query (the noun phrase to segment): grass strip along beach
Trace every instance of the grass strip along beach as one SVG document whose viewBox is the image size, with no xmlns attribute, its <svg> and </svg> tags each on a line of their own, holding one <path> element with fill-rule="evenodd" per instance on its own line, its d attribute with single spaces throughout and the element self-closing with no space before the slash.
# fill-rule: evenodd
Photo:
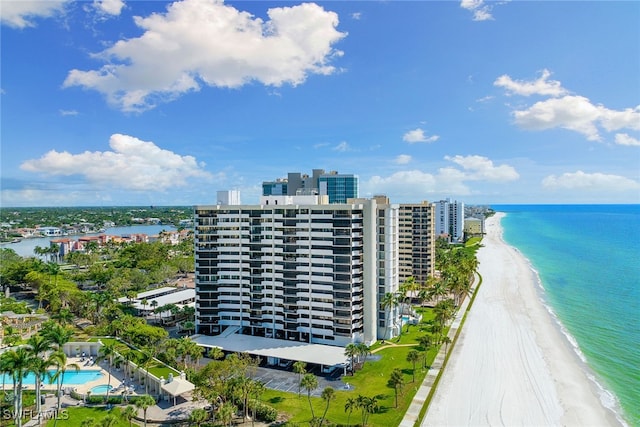
<svg viewBox="0 0 640 427">
<path fill-rule="evenodd" d="M 588 369 L 574 351 L 555 320 L 541 301 L 538 288 L 538 277 L 522 254 L 503 241 L 500 220 L 504 214 L 499 213 L 487 220 L 483 247 L 478 251 L 479 271 L 483 278 L 483 284 L 478 293 L 461 334 L 422 425 L 619 425 L 619 418 L 600 402 L 598 386 L 587 378 Z"/>
</svg>

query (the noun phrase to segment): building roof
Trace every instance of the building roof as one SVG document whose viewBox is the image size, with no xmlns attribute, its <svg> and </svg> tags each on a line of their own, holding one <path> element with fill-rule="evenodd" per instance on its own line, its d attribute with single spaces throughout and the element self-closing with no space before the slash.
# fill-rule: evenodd
<svg viewBox="0 0 640 427">
<path fill-rule="evenodd" d="M 239 352 L 245 352 L 253 355 L 298 361 L 328 366 L 338 365 L 347 362 L 344 347 L 315 344 L 238 334 L 233 334 L 227 337 L 215 336 L 195 335 L 191 337 L 198 345 L 211 348 L 218 347 L 226 351 Z"/>
<path fill-rule="evenodd" d="M 170 382 L 161 385 L 161 389 L 173 396 L 178 396 L 187 392 L 194 390 L 195 386 L 188 381 L 183 379 L 174 377 Z"/>
<path fill-rule="evenodd" d="M 137 294 L 135 298 L 137 300 L 141 300 L 147 298 L 147 299 L 156 295 L 164 294 L 175 291 L 178 288 L 172 287 L 162 287 Z M 122 303 L 130 301 L 128 297 L 122 297 L 117 300 Z"/>
<path fill-rule="evenodd" d="M 142 305 L 140 298 L 135 301 L 133 305 L 136 309 L 145 310 L 153 310 L 157 307 L 161 307 L 168 304 L 179 304 L 191 299 L 195 299 L 196 294 L 195 289 L 184 289 L 174 292 L 170 293 L 153 298 L 146 298 L 147 302 L 146 306 Z M 158 303 L 156 307 L 152 306 L 154 300 Z"/>
</svg>

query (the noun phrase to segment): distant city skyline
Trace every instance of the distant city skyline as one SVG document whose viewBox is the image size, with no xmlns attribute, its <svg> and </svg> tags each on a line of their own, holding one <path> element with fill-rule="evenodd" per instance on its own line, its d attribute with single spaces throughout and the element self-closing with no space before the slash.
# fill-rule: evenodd
<svg viewBox="0 0 640 427">
<path fill-rule="evenodd" d="M 263 182 L 286 176 L 289 171 L 334 170 L 358 176 L 360 198 L 384 193 L 394 203 L 414 203 L 451 198 L 467 204 L 572 203 L 640 203 L 640 2 L 485 2 L 481 0 L 405 2 L 224 2 L 215 0 L 151 1 L 97 0 L 89 3 L 58 0 L 27 2 L 2 0 L 0 33 L 2 38 L 0 205 L 4 207 L 43 206 L 158 206 L 215 204 L 217 190 L 240 190 L 244 204 L 259 203 Z"/>
</svg>

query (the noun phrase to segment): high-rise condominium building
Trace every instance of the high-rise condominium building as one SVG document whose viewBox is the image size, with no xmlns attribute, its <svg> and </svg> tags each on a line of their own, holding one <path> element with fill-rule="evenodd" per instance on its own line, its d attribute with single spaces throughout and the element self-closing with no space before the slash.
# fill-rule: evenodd
<svg viewBox="0 0 640 427">
<path fill-rule="evenodd" d="M 307 195 L 311 194 L 326 195 L 329 197 L 329 203 L 346 203 L 350 199 L 358 197 L 358 177 L 351 174 L 340 174 L 335 171 L 326 172 L 322 169 L 314 169 L 311 176 L 291 171 L 286 179 L 282 178 L 274 181 L 264 181 L 262 185 L 263 189 L 263 196 L 278 195 Z"/>
<path fill-rule="evenodd" d="M 411 277 L 421 284 L 426 283 L 427 279 L 434 274 L 435 262 L 435 206 L 425 201 L 419 204 L 399 204 L 399 280 L 401 284 Z"/>
<path fill-rule="evenodd" d="M 436 221 L 435 230 L 436 236 L 440 236 L 444 235 L 448 236 L 450 242 L 461 242 L 464 237 L 464 206 L 463 202 L 453 201 L 449 199 L 434 202 L 435 208 Z"/>
<path fill-rule="evenodd" d="M 371 343 L 384 334 L 393 319 L 381 319 L 380 295 L 398 290 L 397 247 L 397 207 L 382 199 L 356 200 L 339 204 L 321 204 L 323 197 L 308 195 L 303 197 L 281 196 L 263 196 L 260 205 L 227 205 L 197 206 L 195 210 L 196 280 L 196 329 L 199 334 L 216 335 L 230 332 L 292 341 L 343 346 L 351 342 Z"/>
</svg>

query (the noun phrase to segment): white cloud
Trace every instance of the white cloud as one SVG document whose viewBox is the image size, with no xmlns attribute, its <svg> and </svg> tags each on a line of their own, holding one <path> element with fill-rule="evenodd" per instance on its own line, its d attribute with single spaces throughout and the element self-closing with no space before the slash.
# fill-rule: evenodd
<svg viewBox="0 0 640 427">
<path fill-rule="evenodd" d="M 344 141 L 340 143 L 333 148 L 334 151 L 343 152 L 350 151 L 350 147 L 348 143 Z"/>
<path fill-rule="evenodd" d="M 69 0 L 58 0 L 36 1 L 21 0 L 9 1 L 2 0 L 0 7 L 0 19 L 3 25 L 21 29 L 35 26 L 34 20 L 38 18 L 47 18 L 63 11 L 65 3 Z"/>
<path fill-rule="evenodd" d="M 362 17 L 362 13 L 360 12 L 355 12 L 351 14 L 351 18 L 355 20 L 360 20 Z"/>
<path fill-rule="evenodd" d="M 600 105 L 593 105 L 588 98 L 580 96 L 567 96 L 560 98 L 554 98 L 538 102 L 524 110 L 514 111 L 515 122 L 524 129 L 535 130 L 543 130 L 555 128 L 563 128 L 578 132 L 586 136 L 588 140 L 601 141 L 598 124 L 608 131 L 613 131 L 628 128 L 636 130 L 640 129 L 640 107 L 620 111 L 610 110 Z"/>
<path fill-rule="evenodd" d="M 510 181 L 520 178 L 515 169 L 508 165 L 494 166 L 490 159 L 480 156 L 458 156 L 446 156 L 445 159 L 463 168 L 457 168 L 452 166 L 442 167 L 434 174 L 417 170 L 400 171 L 386 177 L 374 176 L 367 181 L 362 183 L 363 194 L 392 194 L 396 197 L 409 199 L 415 199 L 416 194 L 448 194 L 452 196 L 462 196 L 471 194 L 472 190 L 468 187 L 467 182 L 503 182 Z"/>
<path fill-rule="evenodd" d="M 429 143 L 437 141 L 440 137 L 438 135 L 434 135 L 430 136 L 425 135 L 424 130 L 419 128 L 409 131 L 403 135 L 403 140 L 411 144 L 416 143 L 422 142 Z"/>
<path fill-rule="evenodd" d="M 551 75 L 550 71 L 546 69 L 541 71 L 541 75 L 537 80 L 531 81 L 514 80 L 506 74 L 499 77 L 494 81 L 494 86 L 501 87 L 505 89 L 510 94 L 514 94 L 526 96 L 535 95 L 541 95 L 557 97 L 567 93 L 559 81 L 551 80 L 547 80 Z"/>
<path fill-rule="evenodd" d="M 485 4 L 483 0 L 461 0 L 460 7 L 473 12 L 473 21 L 479 21 L 492 20 L 493 18 L 491 11 L 492 7 L 486 4 Z"/>
<path fill-rule="evenodd" d="M 498 181 L 503 182 L 517 180 L 520 176 L 512 166 L 506 165 L 495 166 L 492 161 L 486 157 L 475 155 L 463 156 L 458 155 L 451 157 L 446 155 L 445 159 L 462 166 L 466 174 L 465 180 L 475 180 Z"/>
<path fill-rule="evenodd" d="M 542 183 L 543 187 L 553 190 L 566 190 L 577 191 L 600 192 L 623 192 L 633 190 L 640 190 L 640 182 L 622 176 L 599 173 L 586 173 L 582 171 L 578 171 L 574 173 L 565 173 L 559 176 L 551 175 L 543 179 Z"/>
<path fill-rule="evenodd" d="M 59 112 L 61 116 L 76 116 L 79 114 L 78 111 L 74 110 L 64 110 L 60 109 Z"/>
<path fill-rule="evenodd" d="M 397 164 L 407 164 L 411 162 L 412 158 L 410 155 L 401 154 L 396 157 L 395 162 Z"/>
<path fill-rule="evenodd" d="M 329 63 L 343 53 L 332 46 L 347 35 L 336 29 L 339 22 L 337 14 L 312 3 L 269 9 L 267 22 L 225 4 L 220 0 L 185 0 L 169 5 L 166 13 L 134 18 L 136 25 L 145 32 L 139 37 L 121 40 L 93 57 L 106 62 L 100 69 L 87 71 L 70 70 L 63 87 L 79 86 L 101 92 L 111 104 L 125 111 L 143 111 L 154 107 L 157 103 L 172 100 L 187 92 L 200 90 L 201 85 L 234 88 L 256 81 L 273 88 L 288 84 L 295 86 L 301 84 L 312 74 L 329 75 L 337 70 Z"/>
<path fill-rule="evenodd" d="M 194 177 L 207 180 L 213 177 L 205 171 L 202 164 L 198 164 L 193 156 L 182 156 L 159 147 L 152 142 L 143 141 L 134 137 L 120 134 L 113 134 L 109 142 L 112 151 L 96 152 L 85 151 L 84 153 L 74 154 L 52 150 L 39 159 L 26 160 L 20 168 L 30 172 L 37 172 L 49 175 L 67 176 L 80 175 L 94 185 L 140 191 L 162 191 L 187 185 L 187 179 Z"/>
<path fill-rule="evenodd" d="M 633 146 L 640 146 L 640 140 L 629 135 L 625 133 L 620 133 L 615 135 L 615 140 L 616 144 L 622 145 Z"/>
<path fill-rule="evenodd" d="M 120 15 L 121 11 L 125 5 L 124 0 L 94 0 L 94 7 L 98 10 L 105 14 L 116 16 Z"/>
</svg>

